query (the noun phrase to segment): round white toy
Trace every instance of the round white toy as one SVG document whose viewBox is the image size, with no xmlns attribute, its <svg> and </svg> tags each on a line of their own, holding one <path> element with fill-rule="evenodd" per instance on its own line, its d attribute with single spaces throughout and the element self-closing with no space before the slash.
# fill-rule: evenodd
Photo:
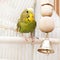
<svg viewBox="0 0 60 60">
<path fill-rule="evenodd" d="M 40 21 L 39 25 L 40 23 L 39 27 L 41 31 L 46 33 L 51 32 L 52 32 L 55 26 L 53 19 L 50 17 L 42 17 L 40 20 Z"/>
<path fill-rule="evenodd" d="M 52 16 L 53 12 L 53 7 L 49 5 L 45 5 L 41 6 L 41 15 L 44 16 Z"/>
</svg>

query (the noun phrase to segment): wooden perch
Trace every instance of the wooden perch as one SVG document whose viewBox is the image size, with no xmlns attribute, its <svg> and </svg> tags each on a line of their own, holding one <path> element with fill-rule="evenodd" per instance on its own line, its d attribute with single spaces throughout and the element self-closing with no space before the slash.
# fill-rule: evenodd
<svg viewBox="0 0 60 60">
<path fill-rule="evenodd" d="M 31 43 L 36 44 L 40 44 L 43 39 L 44 41 L 44 38 L 36 39 L 38 38 L 33 38 L 34 42 L 32 42 L 32 38 L 27 38 L 28 41 L 26 41 L 24 37 L 11 37 L 1 36 L 0 39 L 0 43 L 18 43 L 23 44 L 21 43 L 26 44 L 30 44 Z M 60 44 L 60 39 L 50 38 L 49 40 L 54 44 Z"/>
</svg>

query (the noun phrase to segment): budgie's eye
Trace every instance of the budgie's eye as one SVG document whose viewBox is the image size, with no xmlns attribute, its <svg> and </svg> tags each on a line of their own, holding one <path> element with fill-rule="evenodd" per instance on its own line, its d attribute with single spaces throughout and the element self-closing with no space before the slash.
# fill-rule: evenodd
<svg viewBox="0 0 60 60">
<path fill-rule="evenodd" d="M 27 13 L 29 12 L 27 11 L 26 11 Z"/>
</svg>

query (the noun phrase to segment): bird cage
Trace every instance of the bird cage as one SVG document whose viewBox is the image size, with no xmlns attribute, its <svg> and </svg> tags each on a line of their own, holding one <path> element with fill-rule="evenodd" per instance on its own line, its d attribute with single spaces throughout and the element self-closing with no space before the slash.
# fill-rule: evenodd
<svg viewBox="0 0 60 60">
<path fill-rule="evenodd" d="M 40 12 L 40 0 L 37 0 L 36 3 L 36 7 L 35 16 L 37 23 L 37 27 L 35 31 L 35 37 L 38 38 L 33 40 L 35 41 L 33 45 L 30 38 L 28 42 L 27 43 L 23 37 L 22 39 L 21 33 L 17 32 L 16 32 L 15 28 L 16 30 L 16 25 L 19 17 L 22 11 L 26 8 L 31 8 L 33 6 L 34 2 L 34 0 L 0 0 L 0 60 L 45 60 L 43 59 L 47 60 L 46 59 L 50 60 L 48 59 L 53 60 L 59 60 L 60 58 L 59 59 L 60 51 L 60 44 L 58 44 L 60 37 L 59 32 L 60 34 L 59 30 L 60 30 L 59 26 L 60 28 L 59 20 L 60 20 L 58 16 L 55 12 L 54 10 L 54 12 L 52 18 L 53 16 L 56 26 L 55 30 L 52 32 L 51 32 L 49 36 L 51 36 L 49 37 L 53 39 L 51 40 L 53 43 L 53 47 L 55 51 L 55 53 L 50 55 L 42 54 L 37 51 L 38 47 L 39 49 L 40 42 L 40 38 L 43 38 L 45 35 L 45 33 L 42 33 L 38 28 L 39 21 L 41 17 Z M 30 34 L 25 34 L 27 36 Z M 54 43 L 57 42 L 56 44 Z"/>
</svg>

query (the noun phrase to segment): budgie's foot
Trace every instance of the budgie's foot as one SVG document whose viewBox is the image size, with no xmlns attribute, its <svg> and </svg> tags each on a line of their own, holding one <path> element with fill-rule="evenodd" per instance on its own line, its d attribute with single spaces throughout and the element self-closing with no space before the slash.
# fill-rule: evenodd
<svg viewBox="0 0 60 60">
<path fill-rule="evenodd" d="M 32 39 L 32 42 L 34 42 L 34 39 Z"/>
<path fill-rule="evenodd" d="M 34 38 L 33 33 L 31 33 L 30 37 L 32 41 L 33 42 L 34 42 Z"/>
<path fill-rule="evenodd" d="M 25 40 L 28 41 L 28 40 L 25 36 Z"/>
<path fill-rule="evenodd" d="M 24 35 L 26 34 L 22 33 L 22 37 L 24 37 L 25 41 L 28 41 L 28 38 Z"/>
</svg>

